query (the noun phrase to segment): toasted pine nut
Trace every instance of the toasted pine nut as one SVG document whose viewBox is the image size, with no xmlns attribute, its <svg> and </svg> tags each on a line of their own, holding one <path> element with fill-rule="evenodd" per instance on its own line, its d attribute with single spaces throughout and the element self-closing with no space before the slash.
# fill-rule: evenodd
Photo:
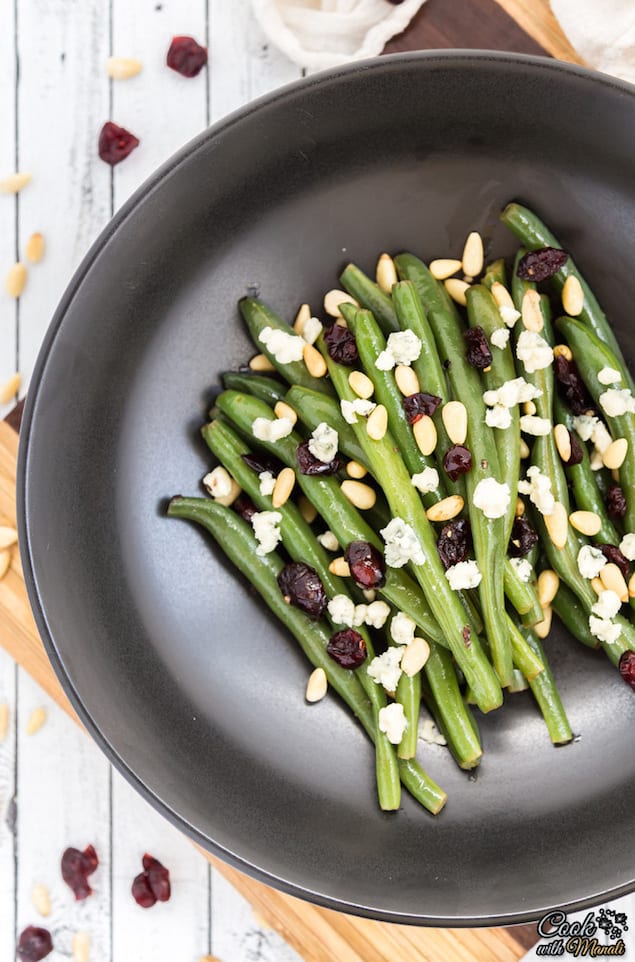
<svg viewBox="0 0 635 962">
<path fill-rule="evenodd" d="M 619 568 L 613 563 L 608 563 L 601 569 L 599 577 L 605 589 L 613 591 L 619 596 L 622 602 L 628 601 L 628 588 L 624 578 Z"/>
<path fill-rule="evenodd" d="M 7 526 L 0 526 L 0 551 L 9 548 L 17 543 L 17 531 L 13 527 Z"/>
<path fill-rule="evenodd" d="M 27 260 L 33 263 L 38 263 L 43 259 L 45 248 L 44 236 L 38 232 L 34 232 L 29 238 L 26 244 L 25 253 Z"/>
<path fill-rule="evenodd" d="M 90 953 L 90 935 L 85 931 L 79 931 L 74 934 L 72 942 L 73 962 L 88 962 Z"/>
<path fill-rule="evenodd" d="M 353 505 L 361 510 L 367 510 L 373 507 L 376 501 L 376 493 L 374 489 L 368 485 L 360 481 L 354 480 L 346 480 L 341 483 L 340 489 L 345 496 Z"/>
<path fill-rule="evenodd" d="M 318 513 L 315 507 L 306 496 L 302 495 L 298 499 L 298 508 L 304 520 L 310 525 L 316 518 Z"/>
<path fill-rule="evenodd" d="M 566 360 L 570 361 L 574 358 L 571 350 L 568 345 L 564 344 L 557 344 L 553 349 L 554 357 L 563 356 Z"/>
<path fill-rule="evenodd" d="M 0 192 L 7 193 L 16 194 L 29 184 L 32 179 L 32 174 L 25 172 L 16 172 L 0 180 Z"/>
<path fill-rule="evenodd" d="M 543 620 L 533 626 L 533 630 L 539 638 L 543 639 L 547 637 L 551 628 L 553 611 L 551 605 L 543 608 Z"/>
<path fill-rule="evenodd" d="M 346 471 L 350 477 L 359 480 L 366 476 L 368 472 L 365 466 L 354 460 L 350 460 L 346 466 Z"/>
<path fill-rule="evenodd" d="M 591 511 L 580 510 L 572 512 L 569 516 L 569 520 L 571 524 L 576 530 L 585 535 L 591 537 L 595 535 L 600 531 L 602 524 L 600 517 L 595 512 Z"/>
<path fill-rule="evenodd" d="M 231 489 L 229 494 L 219 497 L 214 498 L 214 502 L 229 508 L 241 493 L 241 488 L 235 480 L 234 478 L 230 478 L 231 484 Z"/>
<path fill-rule="evenodd" d="M 426 663 L 430 654 L 430 649 L 429 645 L 423 638 L 415 637 L 405 648 L 400 664 L 401 669 L 407 676 L 412 677 L 418 673 Z"/>
<path fill-rule="evenodd" d="M 519 448 L 520 458 L 525 459 L 529 457 L 531 452 L 529 447 L 525 439 L 521 438 Z"/>
<path fill-rule="evenodd" d="M 293 328 L 296 334 L 302 336 L 306 323 L 311 316 L 310 306 L 306 303 L 301 305 L 294 321 Z"/>
<path fill-rule="evenodd" d="M 462 445 L 465 443 L 467 436 L 467 425 L 468 421 L 467 410 L 464 404 L 459 401 L 450 401 L 444 405 L 441 412 L 442 416 L 442 420 L 449 438 L 453 444 Z"/>
<path fill-rule="evenodd" d="M 340 577 L 350 577 L 350 568 L 346 560 L 342 555 L 332 560 L 329 565 L 329 571 L 333 574 Z"/>
<path fill-rule="evenodd" d="M 283 401 L 277 401 L 274 407 L 274 412 L 277 418 L 286 418 L 290 420 L 293 425 L 295 425 L 297 421 L 297 413 L 290 405 Z"/>
<path fill-rule="evenodd" d="M 522 517 L 525 512 L 525 504 L 521 497 L 517 497 L 515 507 L 515 517 Z"/>
<path fill-rule="evenodd" d="M 397 365 L 394 372 L 396 385 L 401 393 L 405 396 L 410 396 L 420 391 L 420 387 L 418 377 L 412 367 L 401 365 Z"/>
<path fill-rule="evenodd" d="M 370 604 L 371 603 L 376 600 L 376 594 L 377 594 L 375 589 L 363 589 L 362 592 L 366 602 Z"/>
<path fill-rule="evenodd" d="M 7 703 L 0 703 L 0 745 L 6 739 L 9 729 L 9 724 L 10 718 L 9 707 Z"/>
<path fill-rule="evenodd" d="M 316 378 L 322 378 L 327 372 L 327 365 L 325 360 L 322 355 L 314 346 L 307 343 L 303 349 L 303 359 L 309 373 Z"/>
<path fill-rule="evenodd" d="M 284 505 L 291 495 L 296 479 L 294 470 L 289 467 L 284 467 L 277 476 L 272 494 L 272 504 L 273 508 L 278 508 Z"/>
<path fill-rule="evenodd" d="M 335 321 L 336 325 L 341 327 L 348 328 L 348 324 L 344 317 L 338 317 Z"/>
<path fill-rule="evenodd" d="M 561 297 L 564 310 L 570 316 L 575 317 L 580 314 L 584 306 L 584 293 L 580 281 L 576 276 L 571 274 L 567 278 L 563 286 Z"/>
<path fill-rule="evenodd" d="M 249 366 L 252 371 L 261 372 L 270 372 L 275 371 L 275 367 L 273 364 L 265 354 L 256 354 L 249 362 Z"/>
<path fill-rule="evenodd" d="M 543 329 L 544 323 L 541 308 L 540 296 L 536 290 L 528 289 L 523 296 L 521 308 L 521 315 L 523 324 L 526 329 L 533 332 L 539 332 Z"/>
<path fill-rule="evenodd" d="M 568 518 L 566 510 L 564 506 L 561 502 L 556 502 L 552 513 L 548 515 L 544 515 L 544 520 L 547 531 L 555 547 L 561 550 L 565 546 L 568 536 Z"/>
<path fill-rule="evenodd" d="M 610 469 L 619 469 L 622 465 L 625 459 L 628 449 L 628 442 L 626 438 L 618 438 L 610 444 L 603 454 L 603 462 L 605 466 Z"/>
<path fill-rule="evenodd" d="M 430 262 L 429 267 L 430 272 L 435 279 L 440 280 L 445 280 L 451 277 L 459 271 L 462 267 L 462 261 L 455 259 L 437 259 Z"/>
<path fill-rule="evenodd" d="M 16 262 L 9 270 L 6 276 L 5 283 L 5 290 L 9 296 L 17 299 L 22 295 L 27 281 L 27 270 L 25 265 L 20 262 Z"/>
<path fill-rule="evenodd" d="M 484 257 L 483 242 L 479 232 L 473 231 L 467 237 L 464 248 L 462 258 L 462 268 L 464 273 L 473 278 L 479 275 L 483 269 Z"/>
<path fill-rule="evenodd" d="M 605 590 L 606 590 L 600 578 L 595 576 L 590 583 L 592 588 L 598 596 Z"/>
<path fill-rule="evenodd" d="M 537 409 L 535 403 L 531 400 L 524 402 L 523 407 L 523 413 L 526 415 L 532 416 L 536 414 Z"/>
<path fill-rule="evenodd" d="M 324 298 L 324 309 L 326 313 L 333 317 L 337 318 L 342 315 L 339 308 L 342 303 L 350 303 L 357 307 L 360 306 L 356 299 L 347 293 L 337 289 L 328 291 Z"/>
<path fill-rule="evenodd" d="M 142 62 L 135 58 L 113 57 L 107 58 L 107 73 L 110 78 L 117 80 L 129 79 L 139 74 L 143 68 Z"/>
<path fill-rule="evenodd" d="M 611 472 L 612 480 L 617 483 L 620 480 L 619 469 L 612 469 Z"/>
<path fill-rule="evenodd" d="M 630 578 L 628 584 L 628 589 L 629 597 L 635 597 L 635 572 Z"/>
<path fill-rule="evenodd" d="M 10 402 L 18 392 L 21 386 L 22 378 L 20 373 L 16 372 L 13 376 L 8 379 L 0 388 L 0 404 L 6 404 Z"/>
<path fill-rule="evenodd" d="M 426 510 L 426 515 L 429 520 L 433 522 L 441 522 L 449 520 L 455 517 L 460 513 L 464 506 L 464 499 L 459 495 L 451 495 L 433 505 Z"/>
<path fill-rule="evenodd" d="M 386 253 L 382 253 L 378 261 L 376 269 L 376 281 L 381 290 L 385 293 L 390 294 L 394 285 L 398 282 L 398 278 L 397 273 L 393 259 Z"/>
<path fill-rule="evenodd" d="M 444 285 L 451 298 L 457 303 L 462 306 L 466 306 L 466 292 L 470 285 L 466 281 L 455 278 L 450 278 L 444 281 Z"/>
<path fill-rule="evenodd" d="M 437 433 L 435 424 L 430 416 L 425 415 L 413 424 L 413 435 L 421 453 L 426 456 L 432 454 L 435 449 L 437 442 Z"/>
<path fill-rule="evenodd" d="M 31 900 L 36 910 L 41 916 L 46 917 L 50 915 L 51 911 L 51 906 L 49 893 L 47 888 L 42 884 L 38 884 L 33 887 L 31 894 Z"/>
<path fill-rule="evenodd" d="M 492 285 L 490 291 L 498 307 L 508 307 L 514 309 L 515 306 L 511 295 L 505 286 L 496 280 Z"/>
<path fill-rule="evenodd" d="M 537 587 L 539 601 L 543 609 L 551 605 L 558 591 L 560 583 L 560 579 L 557 573 L 551 569 L 545 569 L 538 574 Z"/>
<path fill-rule="evenodd" d="M 364 373 L 358 370 L 350 372 L 348 379 L 350 387 L 359 398 L 368 399 L 374 394 L 375 387 L 371 379 Z"/>
<path fill-rule="evenodd" d="M 564 463 L 568 463 L 571 457 L 571 440 L 569 431 L 565 425 L 560 423 L 554 426 L 554 440 L 560 457 Z"/>
<path fill-rule="evenodd" d="M 306 700 L 310 703 L 316 703 L 323 699 L 326 695 L 328 686 L 327 677 L 323 669 L 318 667 L 310 675 L 307 683 L 305 695 Z"/>
<path fill-rule="evenodd" d="M 387 410 L 383 405 L 379 404 L 373 409 L 366 422 L 367 434 L 372 440 L 379 441 L 385 436 L 388 426 L 388 415 Z"/>
<path fill-rule="evenodd" d="M 45 708 L 41 707 L 37 707 L 31 714 L 27 722 L 26 729 L 26 734 L 30 736 L 36 734 L 42 727 L 46 721 L 47 715 Z"/>
<path fill-rule="evenodd" d="M 2 580 L 7 573 L 10 567 L 11 563 L 11 551 L 8 549 L 0 551 L 0 580 Z"/>
</svg>

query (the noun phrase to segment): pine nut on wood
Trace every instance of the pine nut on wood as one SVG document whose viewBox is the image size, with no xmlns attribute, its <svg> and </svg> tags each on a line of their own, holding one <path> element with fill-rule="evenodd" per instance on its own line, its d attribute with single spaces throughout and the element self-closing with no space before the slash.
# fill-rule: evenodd
<svg viewBox="0 0 635 962">
<path fill-rule="evenodd" d="M 400 392 L 405 396 L 410 396 L 420 391 L 420 387 L 419 380 L 416 373 L 411 366 L 397 365 L 394 372 L 395 380 L 397 386 Z"/>
<path fill-rule="evenodd" d="M 368 485 L 362 482 L 354 480 L 344 480 L 341 485 L 341 490 L 344 495 L 353 505 L 361 510 L 367 510 L 373 507 L 376 501 L 376 493 L 374 489 Z"/>
<path fill-rule="evenodd" d="M 274 407 L 274 412 L 277 418 L 286 418 L 290 420 L 293 425 L 295 425 L 297 421 L 297 413 L 290 405 L 283 401 L 277 401 Z"/>
<path fill-rule="evenodd" d="M 337 289 L 328 291 L 324 298 L 324 309 L 326 313 L 333 317 L 337 318 L 341 316 L 340 307 L 341 303 L 350 303 L 357 307 L 360 306 L 357 300 L 347 293 Z"/>
<path fill-rule="evenodd" d="M 0 551 L 11 547 L 17 543 L 17 531 L 13 527 L 7 526 L 0 526 Z"/>
<path fill-rule="evenodd" d="M 37 707 L 31 714 L 27 722 L 26 729 L 26 734 L 30 736 L 36 734 L 42 727 L 46 721 L 47 715 L 45 708 L 41 707 Z"/>
<path fill-rule="evenodd" d="M 47 888 L 42 884 L 36 884 L 33 888 L 31 894 L 31 900 L 36 910 L 41 916 L 46 917 L 50 915 L 51 911 L 51 906 L 49 893 Z"/>
<path fill-rule="evenodd" d="M 305 695 L 306 700 L 310 703 L 315 703 L 323 699 L 326 695 L 328 686 L 327 677 L 323 669 L 318 667 L 310 675 L 307 683 Z"/>
<path fill-rule="evenodd" d="M 534 332 L 539 332 L 543 329 L 544 323 L 541 308 L 540 295 L 536 290 L 530 289 L 525 292 L 522 299 L 521 310 L 522 323 L 527 330 Z"/>
<path fill-rule="evenodd" d="M 366 423 L 367 434 L 372 440 L 379 441 L 385 436 L 388 425 L 388 416 L 387 409 L 379 403 L 373 410 L 369 416 Z"/>
<path fill-rule="evenodd" d="M 569 516 L 569 520 L 571 524 L 576 530 L 585 535 L 591 537 L 595 535 L 600 531 L 602 524 L 600 517 L 595 512 L 582 510 L 572 512 Z"/>
<path fill-rule="evenodd" d="M 354 460 L 352 460 L 347 463 L 346 468 L 347 474 L 352 478 L 359 480 L 366 476 L 368 472 L 365 466 Z"/>
<path fill-rule="evenodd" d="M 398 282 L 398 278 L 396 268 L 393 259 L 386 253 L 382 253 L 378 261 L 376 269 L 376 281 L 381 290 L 385 293 L 391 294 L 393 286 Z"/>
<path fill-rule="evenodd" d="M 570 316 L 575 317 L 580 314 L 584 306 L 584 293 L 579 279 L 573 275 L 569 275 L 564 283 L 561 296 L 564 310 Z"/>
<path fill-rule="evenodd" d="M 551 605 L 550 605 L 543 609 L 543 620 L 533 626 L 533 630 L 540 639 L 545 639 L 548 635 L 551 628 L 553 611 Z"/>
<path fill-rule="evenodd" d="M 444 405 L 441 412 L 442 416 L 442 420 L 449 438 L 453 444 L 462 445 L 465 443 L 467 436 L 467 429 L 468 419 L 467 410 L 464 404 L 459 401 L 450 401 Z"/>
<path fill-rule="evenodd" d="M 342 555 L 332 560 L 329 565 L 329 571 L 333 574 L 340 577 L 350 577 L 350 568 L 346 560 Z"/>
<path fill-rule="evenodd" d="M 278 508 L 284 505 L 291 495 L 296 479 L 294 470 L 289 467 L 284 467 L 277 476 L 272 494 L 272 504 L 273 508 Z"/>
<path fill-rule="evenodd" d="M 90 935 L 85 931 L 79 931 L 74 934 L 72 944 L 73 962 L 89 962 L 90 952 Z"/>
<path fill-rule="evenodd" d="M 569 431 L 564 424 L 559 423 L 554 426 L 554 438 L 557 450 L 563 462 L 568 463 L 571 457 L 571 440 Z"/>
<path fill-rule="evenodd" d="M 496 280 L 492 285 L 490 291 L 498 307 L 508 307 L 514 310 L 515 306 L 511 295 L 505 286 Z"/>
<path fill-rule="evenodd" d="M 0 192 L 7 193 L 16 194 L 29 184 L 32 179 L 32 174 L 25 172 L 16 172 L 0 180 Z"/>
<path fill-rule="evenodd" d="M 566 510 L 564 506 L 561 502 L 556 502 L 552 513 L 548 515 L 544 515 L 544 520 L 547 531 L 555 547 L 561 550 L 566 545 L 568 534 L 568 518 Z"/>
<path fill-rule="evenodd" d="M 464 506 L 464 499 L 459 495 L 451 495 L 433 505 L 425 511 L 428 519 L 433 522 L 443 522 L 451 519 L 457 516 L 462 510 Z"/>
<path fill-rule="evenodd" d="M 3 702 L 0 706 L 0 745 L 6 739 L 9 730 L 10 718 L 9 705 Z"/>
<path fill-rule="evenodd" d="M 466 306 L 466 292 L 470 286 L 468 282 L 455 278 L 451 278 L 444 281 L 444 285 L 448 293 L 453 300 L 461 306 Z"/>
<path fill-rule="evenodd" d="M 602 459 L 605 467 L 612 469 L 619 469 L 625 460 L 628 449 L 628 442 L 626 438 L 618 438 L 612 442 L 604 452 Z"/>
<path fill-rule="evenodd" d="M 435 279 L 440 280 L 445 280 L 451 277 L 459 271 L 462 267 L 462 261 L 455 259 L 437 259 L 430 262 L 429 267 L 430 272 Z"/>
<path fill-rule="evenodd" d="M 356 370 L 349 373 L 348 381 L 351 388 L 359 398 L 368 399 L 374 394 L 375 387 L 371 379 L 363 372 Z"/>
<path fill-rule="evenodd" d="M 435 424 L 431 417 L 425 415 L 413 424 L 413 434 L 418 447 L 421 452 L 424 456 L 428 456 L 434 452 L 437 442 L 437 433 Z"/>
<path fill-rule="evenodd" d="M 311 316 L 310 306 L 306 303 L 301 305 L 294 321 L 293 328 L 296 334 L 302 336 L 306 323 Z"/>
<path fill-rule="evenodd" d="M 312 524 L 315 520 L 318 513 L 315 507 L 305 495 L 301 495 L 298 500 L 298 508 L 303 518 L 308 524 Z"/>
<path fill-rule="evenodd" d="M 0 580 L 2 580 L 7 573 L 10 567 L 11 563 L 11 551 L 8 549 L 0 551 Z"/>
<path fill-rule="evenodd" d="M 415 637 L 405 648 L 400 664 L 402 670 L 407 676 L 412 677 L 418 673 L 425 665 L 430 655 L 430 646 L 423 638 Z"/>
<path fill-rule="evenodd" d="M 628 588 L 624 578 L 619 568 L 613 563 L 608 563 L 601 569 L 599 577 L 605 589 L 613 591 L 617 594 L 622 602 L 628 601 Z"/>
<path fill-rule="evenodd" d="M 9 296 L 17 299 L 22 295 L 27 281 L 27 270 L 25 265 L 21 262 L 17 262 L 8 270 L 5 280 L 5 290 Z"/>
<path fill-rule="evenodd" d="M 464 274 L 473 278 L 477 276 L 482 272 L 484 260 L 483 242 L 481 236 L 478 232 L 474 231 L 469 234 L 466 240 L 462 257 L 462 267 Z"/>
<path fill-rule="evenodd" d="M 571 350 L 568 345 L 564 344 L 557 344 L 553 349 L 554 357 L 563 356 L 566 360 L 570 361 L 574 358 Z"/>
<path fill-rule="evenodd" d="M 303 359 L 309 373 L 316 378 L 322 378 L 327 372 L 327 365 L 325 360 L 322 355 L 314 346 L 307 343 L 303 349 Z"/>
<path fill-rule="evenodd" d="M 38 263 L 43 259 L 45 248 L 45 243 L 43 235 L 38 232 L 34 232 L 29 238 L 26 244 L 25 253 L 27 260 L 33 263 Z"/>
<path fill-rule="evenodd" d="M 0 388 L 0 404 L 6 404 L 10 402 L 19 391 L 22 381 L 22 377 L 20 373 L 16 372 L 13 376 L 8 379 Z"/>
<path fill-rule="evenodd" d="M 112 79 L 119 80 L 129 79 L 139 74 L 143 70 L 143 65 L 141 61 L 135 58 L 115 57 L 109 57 L 106 64 L 108 76 Z"/>
<path fill-rule="evenodd" d="M 551 605 L 558 591 L 560 583 L 560 579 L 557 573 L 551 569 L 545 569 L 538 574 L 537 586 L 538 596 L 540 604 L 543 609 Z"/>
<path fill-rule="evenodd" d="M 256 354 L 249 362 L 249 366 L 252 371 L 259 372 L 271 372 L 275 371 L 275 367 L 273 364 L 265 354 Z"/>
</svg>

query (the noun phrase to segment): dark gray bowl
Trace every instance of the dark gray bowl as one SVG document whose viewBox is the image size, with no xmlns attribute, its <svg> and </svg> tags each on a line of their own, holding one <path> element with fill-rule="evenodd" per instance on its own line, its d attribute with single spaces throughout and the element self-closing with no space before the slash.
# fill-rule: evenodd
<svg viewBox="0 0 635 962">
<path fill-rule="evenodd" d="M 555 751 L 529 698 L 522 695 L 481 724 L 486 754 L 475 782 L 458 771 L 442 748 L 426 747 L 422 761 L 450 794 L 445 811 L 435 820 L 406 798 L 398 815 L 383 815 L 375 804 L 371 747 L 334 697 L 308 709 L 303 698 L 307 666 L 293 644 L 199 530 L 163 517 L 166 495 L 195 492 L 210 461 L 197 433 L 221 370 L 241 364 L 252 352 L 234 305 L 251 286 L 289 318 L 303 299 L 316 306 L 348 257 L 371 269 L 380 250 L 414 249 L 426 257 L 455 254 L 469 229 L 481 229 L 496 253 L 512 253 L 515 241 L 497 224 L 498 211 L 512 197 L 536 207 L 571 251 L 612 317 L 627 355 L 633 352 L 635 95 L 630 87 L 553 61 L 487 53 L 437 52 L 387 58 L 329 72 L 293 85 L 249 106 L 193 141 L 139 190 L 94 245 L 63 299 L 42 349 L 27 406 L 20 453 L 20 524 L 25 573 L 37 621 L 56 671 L 80 716 L 109 758 L 151 803 L 204 847 L 263 881 L 325 905 L 385 920 L 453 926 L 532 920 L 556 904 L 579 908 L 633 889 L 635 766 L 632 738 L 635 701 L 608 662 L 556 629 L 548 648 L 578 742 Z"/>
</svg>

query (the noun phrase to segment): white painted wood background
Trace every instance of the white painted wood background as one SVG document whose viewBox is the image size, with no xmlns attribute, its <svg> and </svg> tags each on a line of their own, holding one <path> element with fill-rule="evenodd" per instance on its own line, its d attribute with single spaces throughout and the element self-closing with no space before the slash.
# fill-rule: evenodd
<svg viewBox="0 0 635 962">
<path fill-rule="evenodd" d="M 43 262 L 30 268 L 25 295 L 16 304 L 0 288 L 0 384 L 18 369 L 23 374 L 23 395 L 43 336 L 56 305 L 75 267 L 113 213 L 155 168 L 206 125 L 258 95 L 300 76 L 300 69 L 268 47 L 251 14 L 248 0 L 0 0 L 0 178 L 16 170 L 31 172 L 33 181 L 17 198 L 0 194 L 0 278 L 15 260 L 24 260 L 24 244 L 33 231 L 42 231 L 48 247 Z M 50 962 L 70 957 L 73 932 L 88 931 L 91 939 L 91 962 L 194 962 L 209 952 L 224 962 L 297 962 L 298 956 L 273 932 L 260 927 L 247 903 L 194 851 L 190 843 L 158 816 L 110 767 L 95 745 L 0 651 L 0 703 L 10 704 L 10 733 L 0 746 L 0 962 L 14 960 L 16 935 L 28 924 L 44 924 L 52 931 L 55 948 Z M 136 906 L 130 894 L 130 883 L 139 870 L 145 849 L 171 868 L 173 899 L 146 911 Z M 78 904 L 60 878 L 59 858 L 68 844 L 83 848 L 91 842 L 98 851 L 101 866 L 92 878 L 95 896 Z M 164 66 L 168 44 L 174 34 L 190 34 L 209 49 L 210 68 L 194 79 L 184 79 Z M 142 145 L 113 171 L 96 157 L 97 135 L 109 118 L 136 133 Z M 104 65 L 109 54 L 140 58 L 144 72 L 129 81 L 110 82 Z M 31 900 L 32 887 L 40 882 L 50 890 L 53 910 L 49 920 L 39 918 Z M 32 710 L 44 705 L 48 723 L 34 736 L 24 733 Z"/>
</svg>

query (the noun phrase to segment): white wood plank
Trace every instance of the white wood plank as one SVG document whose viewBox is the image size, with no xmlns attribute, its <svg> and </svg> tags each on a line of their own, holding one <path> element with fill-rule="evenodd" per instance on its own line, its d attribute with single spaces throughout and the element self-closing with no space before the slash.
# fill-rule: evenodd
<svg viewBox="0 0 635 962">
<path fill-rule="evenodd" d="M 5 293 L 4 284 L 6 273 L 16 259 L 16 208 L 18 201 L 12 195 L 0 194 L 0 385 L 4 383 L 16 371 L 17 304 Z M 0 132 L 0 179 L 15 171 L 15 84 L 16 72 L 14 11 L 12 3 L 2 10 L 0 37 Z M 4 417 L 10 405 L 0 408 L 0 417 Z"/>
<path fill-rule="evenodd" d="M 9 706 L 9 728 L 4 741 L 0 742 L 0 920 L 0 959 L 12 959 L 14 951 L 14 940 L 15 918 L 14 910 L 15 882 L 15 855 L 13 825 L 13 812 L 15 789 L 15 732 L 16 666 L 6 653 L 0 650 L 0 705 Z"/>
<path fill-rule="evenodd" d="M 17 847 L 18 852 L 17 907 L 18 932 L 30 924 L 43 924 L 52 932 L 55 948 L 70 955 L 73 934 L 78 930 L 90 933 L 93 960 L 111 959 L 110 934 L 110 824 L 109 767 L 103 755 L 69 717 L 52 702 L 26 673 L 20 670 L 18 685 L 18 802 Z M 95 894 L 77 903 L 71 891 L 61 878 L 60 857 L 69 845 L 83 850 L 89 844 L 94 844 L 101 864 L 90 880 Z M 32 902 L 32 891 L 35 884 L 44 884 L 51 895 L 52 912 L 47 920 L 39 919 Z M 33 711 L 41 706 L 47 710 L 47 721 L 36 734 L 27 735 L 26 728 Z"/>
</svg>

